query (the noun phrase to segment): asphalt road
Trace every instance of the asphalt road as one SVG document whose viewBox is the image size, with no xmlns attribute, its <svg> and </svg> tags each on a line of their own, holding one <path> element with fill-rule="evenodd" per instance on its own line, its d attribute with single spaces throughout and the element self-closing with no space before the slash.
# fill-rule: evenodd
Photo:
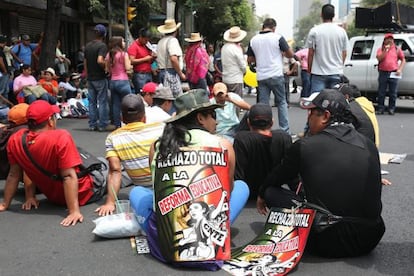
<svg viewBox="0 0 414 276">
<path fill-rule="evenodd" d="M 85 218 L 84 222 L 73 227 L 64 228 L 58 224 L 66 214 L 65 208 L 52 205 L 43 199 L 38 209 L 27 212 L 20 209 L 24 197 L 23 188 L 20 188 L 8 212 L 0 213 L 0 276 L 19 275 L 193 275 L 213 275 L 209 272 L 186 270 L 173 268 L 158 262 L 149 255 L 135 255 L 131 249 L 129 239 L 115 239 L 111 240 L 98 238 L 91 233 L 94 227 L 92 220 L 97 217 L 93 212 L 98 203 L 82 207 L 81 210 Z M 407 158 L 400 164 L 383 165 L 383 169 L 391 172 L 387 177 L 394 184 L 383 188 L 383 215 L 387 229 L 383 239 L 375 250 L 367 256 L 350 259 L 324 259 L 305 254 L 294 275 L 412 275 L 414 270 L 414 232 L 411 228 L 414 224 L 414 217 L 411 212 L 414 199 L 413 178 L 414 150 L 412 144 L 412 138 L 414 134 L 414 100 L 399 100 L 396 116 L 385 115 L 378 117 L 381 131 L 381 142 L 380 151 L 392 153 L 407 153 Z M 260 231 L 266 218 L 257 214 L 254 202 L 249 202 L 231 229 L 232 246 L 240 246 L 252 240 Z M 104 156 L 104 141 L 107 133 L 91 132 L 87 131 L 87 119 L 64 119 L 58 122 L 58 127 L 70 129 L 75 139 L 76 143 L 98 156 Z M 292 103 L 289 112 L 292 133 L 302 132 L 307 112 L 297 107 L 298 95 L 293 94 L 291 99 Z M 129 188 L 121 190 L 120 198 L 128 198 Z M 4 181 L 0 181 L 0 199 L 3 195 Z M 217 271 L 214 275 L 229 275 L 223 271 Z M 250 102 L 254 102 L 254 97 L 250 96 L 245 98 Z"/>
</svg>

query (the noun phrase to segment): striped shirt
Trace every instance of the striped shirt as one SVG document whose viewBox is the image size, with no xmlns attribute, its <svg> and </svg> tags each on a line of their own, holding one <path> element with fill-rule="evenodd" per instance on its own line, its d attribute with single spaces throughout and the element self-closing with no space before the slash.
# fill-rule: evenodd
<svg viewBox="0 0 414 276">
<path fill-rule="evenodd" d="M 105 142 L 106 148 L 106 158 L 115 157 L 119 158 L 123 167 L 135 185 L 148 185 L 152 184 L 151 174 L 150 170 L 148 157 L 150 148 L 153 142 L 161 136 L 163 131 L 164 125 L 163 123 L 156 123 L 146 124 L 142 122 L 133 122 L 122 127 L 109 134 Z"/>
</svg>

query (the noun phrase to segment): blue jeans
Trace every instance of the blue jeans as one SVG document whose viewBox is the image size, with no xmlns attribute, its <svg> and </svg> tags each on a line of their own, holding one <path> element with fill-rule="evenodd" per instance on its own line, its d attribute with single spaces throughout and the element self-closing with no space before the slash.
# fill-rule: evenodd
<svg viewBox="0 0 414 276">
<path fill-rule="evenodd" d="M 208 91 L 206 78 L 200 78 L 197 83 L 195 83 L 189 82 L 189 85 L 190 89 L 203 89 Z"/>
<path fill-rule="evenodd" d="M 9 87 L 9 81 L 10 77 L 9 74 L 3 74 L 0 78 L 0 95 L 1 95 L 7 99 L 8 99 Z"/>
<path fill-rule="evenodd" d="M 113 122 L 116 127 L 120 127 L 121 125 L 121 110 L 120 110 L 122 98 L 126 95 L 131 94 L 131 87 L 129 81 L 130 80 L 111 80 L 110 83 L 111 99 L 112 103 L 113 121 Z"/>
<path fill-rule="evenodd" d="M 387 86 L 388 88 L 388 93 L 389 99 L 388 110 L 390 111 L 394 111 L 395 109 L 396 102 L 398 89 L 398 79 L 396 78 L 390 78 L 390 72 L 380 71 L 379 70 L 378 83 L 378 110 L 380 111 L 384 111 L 385 107 L 384 105 L 385 97 L 387 93 Z"/>
<path fill-rule="evenodd" d="M 134 72 L 133 74 L 132 81 L 134 86 L 135 94 L 139 94 L 140 93 L 143 86 L 147 83 L 152 81 L 152 74 L 150 73 L 140 73 Z"/>
<path fill-rule="evenodd" d="M 89 127 L 94 128 L 99 127 L 97 128 L 104 129 L 108 124 L 109 118 L 108 95 L 108 82 L 106 78 L 101 80 L 95 80 L 93 81 L 89 80 L 88 83 L 89 105 Z M 97 122 L 99 118 L 99 123 Z"/>
<path fill-rule="evenodd" d="M 285 80 L 283 75 L 278 77 L 274 77 L 267 79 L 258 81 L 259 95 L 259 102 L 262 103 L 269 104 L 270 91 L 273 91 L 275 98 L 275 103 L 278 109 L 278 114 L 279 128 L 289 133 L 288 107 L 286 100 L 285 87 Z"/>
<path fill-rule="evenodd" d="M 339 74 L 331 75 L 319 75 L 311 74 L 311 89 L 310 94 L 317 92 L 321 92 L 323 89 L 327 88 L 329 89 L 334 88 L 335 85 L 340 84 L 341 80 L 341 78 Z"/>
<path fill-rule="evenodd" d="M 54 105 L 58 102 L 57 101 L 56 98 L 48 93 L 44 93 L 38 98 L 34 95 L 29 95 L 25 97 L 25 103 L 30 104 L 37 100 L 43 100 L 49 102 L 49 104 Z"/>
<path fill-rule="evenodd" d="M 310 80 L 310 73 L 304 70 L 302 70 L 301 73 L 302 88 L 301 93 L 301 97 L 309 97 L 311 93 L 310 92 L 311 87 Z"/>
<path fill-rule="evenodd" d="M 129 197 L 131 206 L 134 212 L 141 227 L 141 229 L 147 232 L 149 219 L 150 216 L 153 212 L 153 208 L 154 192 L 152 189 L 140 186 L 135 186 L 130 192 Z M 229 208 L 230 210 L 230 225 L 234 222 L 242 210 L 246 203 L 249 197 L 249 190 L 248 186 L 244 181 L 240 180 L 234 181 L 234 186 L 230 196 Z"/>
</svg>

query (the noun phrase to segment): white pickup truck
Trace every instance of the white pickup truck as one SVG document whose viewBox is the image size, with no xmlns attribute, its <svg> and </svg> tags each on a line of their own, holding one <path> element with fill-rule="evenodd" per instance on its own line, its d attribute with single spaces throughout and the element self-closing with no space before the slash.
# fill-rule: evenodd
<svg viewBox="0 0 414 276">
<path fill-rule="evenodd" d="M 349 79 L 350 83 L 357 85 L 362 93 L 373 100 L 376 98 L 378 87 L 378 61 L 376 58 L 376 52 L 382 45 L 384 33 L 377 33 L 364 36 L 353 37 L 350 39 L 348 52 L 344 67 L 344 75 Z M 405 56 L 406 62 L 399 85 L 398 94 L 400 96 L 414 96 L 414 33 L 395 33 L 394 38 L 395 44 L 403 50 Z"/>
</svg>

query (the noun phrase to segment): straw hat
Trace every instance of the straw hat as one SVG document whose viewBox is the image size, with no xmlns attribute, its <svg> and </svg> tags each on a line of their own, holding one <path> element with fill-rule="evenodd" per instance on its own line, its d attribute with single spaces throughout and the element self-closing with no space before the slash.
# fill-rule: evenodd
<svg viewBox="0 0 414 276">
<path fill-rule="evenodd" d="M 184 40 L 191 43 L 192 42 L 198 42 L 202 40 L 201 35 L 200 37 L 200 33 L 196 32 L 198 33 L 191 33 L 191 34 L 190 38 L 185 38 Z"/>
<path fill-rule="evenodd" d="M 246 31 L 240 29 L 240 27 L 236 26 L 232 27 L 229 30 L 225 31 L 223 38 L 227 41 L 230 42 L 239 42 L 243 40 L 246 37 L 247 33 Z"/>
<path fill-rule="evenodd" d="M 174 19 L 167 19 L 164 21 L 164 25 L 158 26 L 157 29 L 160 33 L 167 34 L 175 32 L 181 25 L 181 22 L 177 23 L 176 23 Z"/>
<path fill-rule="evenodd" d="M 53 76 L 55 76 L 55 70 L 52 68 L 50 67 L 46 69 L 45 72 L 46 73 L 47 72 L 51 74 Z"/>
</svg>

